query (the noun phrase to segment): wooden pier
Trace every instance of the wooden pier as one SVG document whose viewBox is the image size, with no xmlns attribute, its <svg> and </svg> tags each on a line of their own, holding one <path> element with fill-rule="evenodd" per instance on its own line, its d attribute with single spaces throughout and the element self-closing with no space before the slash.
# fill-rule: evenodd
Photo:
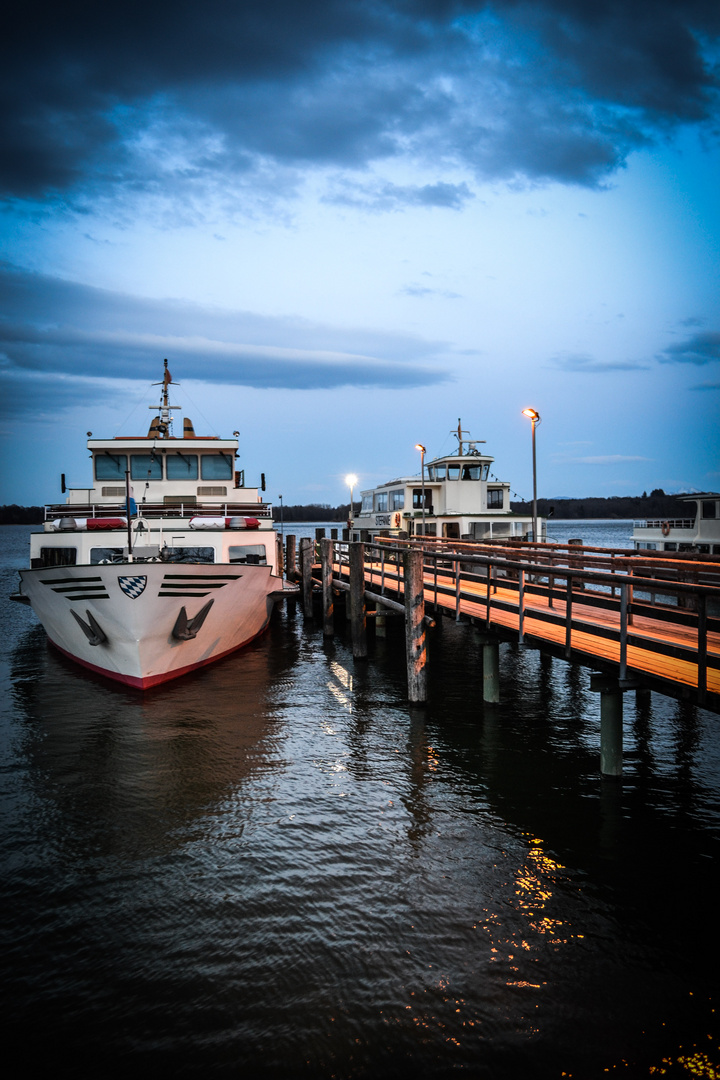
<svg viewBox="0 0 720 1080">
<path fill-rule="evenodd" d="M 334 597 L 347 593 L 354 657 L 367 657 L 366 619 L 371 615 L 382 633 L 387 613 L 404 614 L 409 699 L 418 703 L 426 699 L 427 629 L 443 618 L 473 624 L 483 636 L 483 699 L 489 703 L 500 701 L 498 647 L 506 640 L 593 668 L 591 687 L 601 694 L 601 769 L 608 776 L 622 772 L 622 694 L 629 690 L 653 690 L 720 713 L 720 557 L 668 556 L 580 546 L 522 543 L 500 544 L 388 541 L 357 543 L 307 539 L 300 546 L 303 605 L 306 616 L 313 616 L 313 596 L 323 594 L 323 633 L 333 634 Z"/>
</svg>

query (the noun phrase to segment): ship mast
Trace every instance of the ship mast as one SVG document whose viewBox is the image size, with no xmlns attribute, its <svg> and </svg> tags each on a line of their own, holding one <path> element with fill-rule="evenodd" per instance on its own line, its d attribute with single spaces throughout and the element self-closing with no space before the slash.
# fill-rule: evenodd
<svg viewBox="0 0 720 1080">
<path fill-rule="evenodd" d="M 168 438 L 170 434 L 170 426 L 172 422 L 172 418 L 170 414 L 170 409 L 178 409 L 182 407 L 175 405 L 170 405 L 168 388 L 170 384 L 179 385 L 173 382 L 171 374 L 168 367 L 168 360 L 164 359 L 164 374 L 162 382 L 152 384 L 162 386 L 160 409 L 160 413 L 156 428 L 157 434 L 162 438 Z M 154 412 L 155 406 L 149 406 Z"/>
</svg>

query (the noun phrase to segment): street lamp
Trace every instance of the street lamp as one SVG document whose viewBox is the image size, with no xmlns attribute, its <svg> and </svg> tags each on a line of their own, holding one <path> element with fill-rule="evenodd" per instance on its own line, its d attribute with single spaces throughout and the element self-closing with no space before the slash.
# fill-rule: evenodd
<svg viewBox="0 0 720 1080">
<path fill-rule="evenodd" d="M 536 437 L 535 432 L 537 424 L 541 421 L 539 413 L 535 409 L 527 408 L 522 411 L 524 415 L 531 419 L 532 427 L 532 454 L 533 476 L 533 541 L 538 543 L 537 489 L 536 458 Z"/>
<path fill-rule="evenodd" d="M 353 489 L 359 480 L 355 474 L 348 474 L 345 478 L 345 482 L 350 486 L 350 504 L 348 520 L 349 540 L 352 541 L 353 519 Z"/>
<path fill-rule="evenodd" d="M 284 543 L 284 533 L 283 510 L 283 496 L 279 494 L 280 510 L 281 537 Z"/>
<path fill-rule="evenodd" d="M 427 449 L 421 444 L 417 443 L 415 449 L 421 451 L 421 466 L 422 488 L 422 525 L 423 543 L 425 536 L 425 491 L 424 468 L 424 457 Z"/>
</svg>

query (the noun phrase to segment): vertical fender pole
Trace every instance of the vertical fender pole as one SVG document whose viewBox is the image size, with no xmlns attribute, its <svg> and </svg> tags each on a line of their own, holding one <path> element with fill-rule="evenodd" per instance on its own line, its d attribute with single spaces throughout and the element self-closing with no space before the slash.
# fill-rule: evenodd
<svg viewBox="0 0 720 1080">
<path fill-rule="evenodd" d="M 284 578 L 284 551 L 282 537 L 276 534 L 276 548 L 277 574 L 280 578 Z"/>
<path fill-rule="evenodd" d="M 323 637 L 332 637 L 334 632 L 334 600 L 332 588 L 333 560 L 333 553 L 334 545 L 331 539 L 321 538 L 320 542 L 321 558 L 321 570 L 323 597 Z"/>
<path fill-rule="evenodd" d="M 353 648 L 353 658 L 358 659 L 363 659 L 367 657 L 366 607 L 365 602 L 364 557 L 364 544 L 360 542 L 352 542 L 348 544 L 349 551 L 351 632 Z"/>
<path fill-rule="evenodd" d="M 311 619 L 313 614 L 312 601 L 312 565 L 314 549 L 314 542 L 309 538 L 302 538 L 300 542 L 300 554 L 303 606 L 303 614 L 306 619 Z"/>
<path fill-rule="evenodd" d="M 411 702 L 425 702 L 427 698 L 427 676 L 426 672 L 427 652 L 425 624 L 423 568 L 423 552 L 419 550 L 408 550 L 403 553 L 407 669 L 408 679 L 408 697 Z"/>
<path fill-rule="evenodd" d="M 617 678 L 600 675 L 591 675 L 591 690 L 600 692 L 601 708 L 601 729 L 600 733 L 601 751 L 600 769 L 603 776 L 622 777 L 623 765 L 623 694 Z"/>
</svg>

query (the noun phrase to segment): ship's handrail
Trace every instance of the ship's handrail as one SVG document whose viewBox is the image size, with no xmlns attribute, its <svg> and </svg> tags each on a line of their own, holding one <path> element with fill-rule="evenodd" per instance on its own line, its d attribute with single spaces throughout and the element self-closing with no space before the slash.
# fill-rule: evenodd
<svg viewBox="0 0 720 1080">
<path fill-rule="evenodd" d="M 695 527 L 695 518 L 689 519 L 657 519 L 637 520 L 633 521 L 633 529 L 644 528 L 650 528 L 661 529 L 664 525 L 670 528 L 683 529 L 691 529 Z"/>
<path fill-rule="evenodd" d="M 144 518 L 185 518 L 210 516 L 244 516 L 260 518 L 272 518 L 272 508 L 270 504 L 256 503 L 226 502 L 222 504 L 204 502 L 199 504 L 194 502 L 186 504 L 141 503 L 137 505 L 137 516 Z M 45 506 L 45 520 L 50 521 L 62 518 L 117 518 L 126 516 L 126 506 L 124 502 L 113 504 L 54 504 Z"/>
</svg>

